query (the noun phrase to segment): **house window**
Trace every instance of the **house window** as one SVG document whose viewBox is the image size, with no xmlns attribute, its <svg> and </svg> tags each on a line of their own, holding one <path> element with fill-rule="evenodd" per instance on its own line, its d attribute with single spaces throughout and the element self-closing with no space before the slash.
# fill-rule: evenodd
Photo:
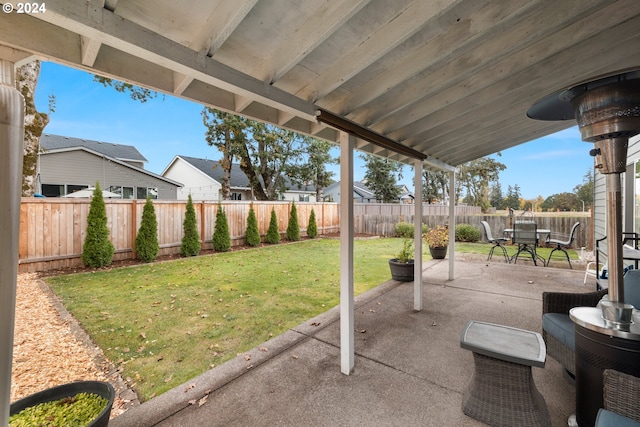
<svg viewBox="0 0 640 427">
<path fill-rule="evenodd" d="M 153 187 L 148 187 L 147 189 L 147 193 L 150 197 L 152 199 L 158 199 L 158 188 Z"/>
<path fill-rule="evenodd" d="M 299 195 L 299 201 L 302 202 L 309 202 L 309 195 L 301 195 L 303 194 Z"/>
<path fill-rule="evenodd" d="M 133 199 L 133 187 L 111 186 L 110 185 L 109 190 L 109 191 L 119 195 L 124 199 Z"/>
<path fill-rule="evenodd" d="M 66 187 L 66 194 L 70 194 L 74 192 L 88 188 L 88 186 L 86 185 L 73 185 L 67 184 Z"/>
<path fill-rule="evenodd" d="M 146 199 L 147 193 L 147 189 L 143 187 L 137 187 L 136 190 L 136 199 Z"/>
<path fill-rule="evenodd" d="M 233 192 L 230 196 L 230 200 L 242 200 L 242 195 L 241 193 Z"/>
<path fill-rule="evenodd" d="M 59 197 L 63 195 L 64 195 L 64 185 L 50 184 L 42 184 L 42 194 L 47 197 Z"/>
</svg>

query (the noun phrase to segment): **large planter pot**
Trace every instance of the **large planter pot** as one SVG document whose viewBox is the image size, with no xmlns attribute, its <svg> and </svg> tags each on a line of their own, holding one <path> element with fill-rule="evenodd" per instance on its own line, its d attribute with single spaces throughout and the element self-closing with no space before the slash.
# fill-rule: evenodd
<svg viewBox="0 0 640 427">
<path fill-rule="evenodd" d="M 107 405 L 94 420 L 89 423 L 87 427 L 107 427 L 109 422 L 110 414 L 115 397 L 115 390 L 109 383 L 97 381 L 79 381 L 47 389 L 36 393 L 16 401 L 10 405 L 10 415 L 16 414 L 26 408 L 39 404 L 74 396 L 79 393 L 92 393 L 107 399 Z"/>
<path fill-rule="evenodd" d="M 414 260 L 410 260 L 409 262 L 400 262 L 396 259 L 390 259 L 389 262 L 390 269 L 391 271 L 392 279 L 406 282 L 414 280 Z"/>
<path fill-rule="evenodd" d="M 429 247 L 430 253 L 433 259 L 444 259 L 446 256 L 448 247 L 443 247 L 435 248 Z"/>
</svg>

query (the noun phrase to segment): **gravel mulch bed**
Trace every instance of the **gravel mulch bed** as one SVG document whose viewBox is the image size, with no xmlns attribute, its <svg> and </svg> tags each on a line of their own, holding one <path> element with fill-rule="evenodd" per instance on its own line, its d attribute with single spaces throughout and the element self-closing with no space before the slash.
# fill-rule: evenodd
<svg viewBox="0 0 640 427">
<path fill-rule="evenodd" d="M 73 318 L 35 273 L 18 274 L 11 388 L 11 402 L 48 388 L 70 382 L 84 380 L 95 380 L 111 382 L 116 391 L 116 397 L 110 417 L 117 416 L 130 407 L 139 404 L 136 394 L 125 386 L 118 372 L 104 356 L 99 348 L 93 344 L 87 335 Z"/>
</svg>

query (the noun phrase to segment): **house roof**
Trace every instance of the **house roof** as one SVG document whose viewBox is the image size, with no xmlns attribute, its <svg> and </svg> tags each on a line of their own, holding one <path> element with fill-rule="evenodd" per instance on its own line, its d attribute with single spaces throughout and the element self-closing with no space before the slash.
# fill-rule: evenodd
<svg viewBox="0 0 640 427">
<path fill-rule="evenodd" d="M 625 69 L 640 69 L 640 2 L 636 0 L 504 0 L 380 1 L 352 0 L 321 2 L 235 0 L 199 1 L 196 8 L 191 0 L 106 0 L 95 2 L 60 0 L 47 3 L 46 13 L 32 14 L 0 13 L 0 53 L 14 63 L 34 56 L 44 58 L 197 102 L 205 105 L 282 126 L 298 132 L 337 142 L 339 137 L 338 126 L 318 122 L 316 114 L 322 110 L 424 155 L 430 163 L 453 167 L 575 125 L 575 121 L 536 121 L 525 116 L 529 107 L 547 95 L 591 79 Z M 361 133 L 355 140 L 356 149 L 409 163 L 412 156 L 395 152 Z"/>
<path fill-rule="evenodd" d="M 183 184 L 173 180 L 136 166 L 123 160 L 115 158 L 105 154 L 83 146 L 69 146 L 71 147 L 53 149 L 42 152 L 39 154 L 44 156 L 49 155 L 53 155 L 66 152 L 75 151 L 83 151 L 96 156 L 105 158 L 112 162 L 116 163 L 121 166 L 155 178 L 166 182 L 177 187 L 182 187 Z"/>
<path fill-rule="evenodd" d="M 224 172 L 219 160 L 213 160 L 197 158 L 188 156 L 178 155 L 177 157 L 182 159 L 213 179 L 220 183 L 222 183 Z M 245 173 L 242 171 L 239 164 L 233 163 L 231 168 L 230 183 L 231 188 L 240 189 L 246 189 L 250 188 L 249 180 Z M 285 177 L 285 188 L 289 191 L 316 192 L 311 186 L 306 186 L 300 187 L 290 181 L 288 177 Z"/>
<path fill-rule="evenodd" d="M 109 142 L 104 142 L 57 135 L 43 134 L 40 139 L 40 147 L 49 151 L 77 147 L 84 147 L 101 154 L 123 161 L 129 161 L 146 163 L 147 159 L 133 146 L 129 145 L 117 144 Z"/>
</svg>

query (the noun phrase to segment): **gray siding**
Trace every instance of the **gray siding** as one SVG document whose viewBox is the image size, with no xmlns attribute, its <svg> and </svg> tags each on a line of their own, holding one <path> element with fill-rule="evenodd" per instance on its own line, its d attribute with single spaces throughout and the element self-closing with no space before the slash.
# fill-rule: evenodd
<svg viewBox="0 0 640 427">
<path fill-rule="evenodd" d="M 107 189 L 111 186 L 141 187 L 158 188 L 158 199 L 177 200 L 177 187 L 165 181 L 123 165 L 81 150 L 64 152 L 43 154 L 40 157 L 40 167 L 41 183 L 57 185 L 68 184 L 94 186 L 98 181 L 102 189 Z"/>
<path fill-rule="evenodd" d="M 623 217 L 624 231 L 633 231 L 634 200 L 634 189 L 633 185 L 634 179 L 634 171 L 633 166 L 635 161 L 640 161 L 640 135 L 630 139 L 627 156 L 627 171 L 622 177 L 623 211 Z M 595 177 L 595 192 L 594 215 L 594 239 L 599 239 L 605 237 L 606 233 L 606 180 L 605 176 L 596 170 Z"/>
</svg>

